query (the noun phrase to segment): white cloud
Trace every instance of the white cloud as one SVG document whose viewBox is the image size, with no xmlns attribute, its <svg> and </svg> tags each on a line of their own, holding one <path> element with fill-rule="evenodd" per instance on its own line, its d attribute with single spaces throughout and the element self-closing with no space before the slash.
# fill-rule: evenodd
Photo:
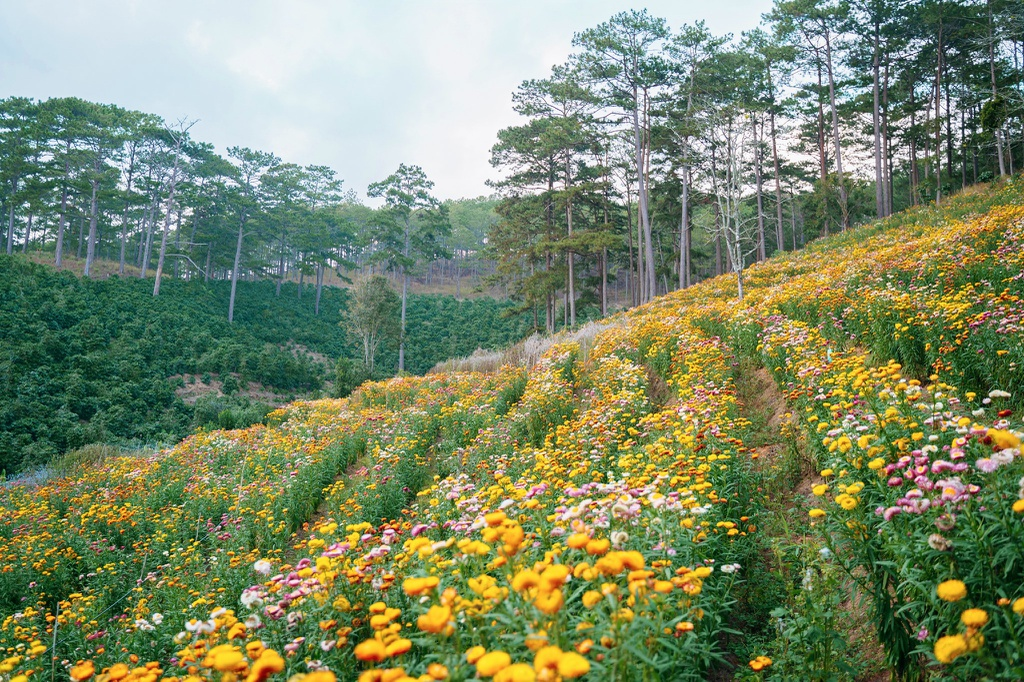
<svg viewBox="0 0 1024 682">
<path fill-rule="evenodd" d="M 43 0 L 30 3 L 7 3 L 0 31 L 0 62 L 9 94 L 42 98 L 72 95 L 152 112 L 172 120 L 185 115 L 201 119 L 193 134 L 219 147 L 248 146 L 274 152 L 288 161 L 331 165 L 357 192 L 390 173 L 402 162 L 422 165 L 443 197 L 472 196 L 489 192 L 484 181 L 497 175 L 489 164 L 489 151 L 499 129 L 518 121 L 511 109 L 511 93 L 525 79 L 543 77 L 570 53 L 573 33 L 593 26 L 623 9 L 623 0 L 321 0 L 178 0 L 172 4 L 134 0 Z M 714 4 L 676 0 L 650 0 L 650 13 L 666 17 L 673 27 L 704 17 L 715 32 L 737 32 L 754 27 L 772 0 L 734 0 Z"/>
</svg>

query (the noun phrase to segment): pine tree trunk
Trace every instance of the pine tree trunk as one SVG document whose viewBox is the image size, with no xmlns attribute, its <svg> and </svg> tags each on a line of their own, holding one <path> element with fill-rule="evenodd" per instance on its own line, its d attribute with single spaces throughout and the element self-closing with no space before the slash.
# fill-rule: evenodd
<svg viewBox="0 0 1024 682">
<path fill-rule="evenodd" d="M 58 224 L 58 230 L 56 243 L 55 264 L 59 271 L 62 267 L 63 259 L 64 239 L 68 193 L 66 182 L 62 186 L 61 206 Z M 65 160 L 65 180 L 69 173 L 69 163 Z"/>
<path fill-rule="evenodd" d="M 175 151 L 175 160 L 173 165 L 168 197 L 165 212 L 165 222 L 162 234 L 154 285 L 153 296 L 158 296 L 165 262 L 167 241 L 170 228 L 173 205 L 179 162 L 179 155 L 181 143 L 179 138 Z"/>
<path fill-rule="evenodd" d="M 14 226 L 15 212 L 15 195 L 17 183 L 16 179 L 12 181 L 12 193 L 8 200 L 9 204 L 8 229 L 6 237 L 6 251 L 7 255 L 11 255 L 13 252 Z"/>
<path fill-rule="evenodd" d="M 633 94 L 634 102 L 632 116 L 638 184 L 638 210 L 643 233 L 643 245 L 646 264 L 644 281 L 643 302 L 648 302 L 653 297 L 652 293 L 655 287 L 655 279 L 653 247 L 651 236 L 651 228 L 649 216 L 647 190 L 644 175 L 645 163 L 639 119 L 639 102 L 637 90 L 634 86 Z"/>
<path fill-rule="evenodd" d="M 775 123 L 774 104 L 772 108 L 769 112 L 770 132 L 772 139 L 773 171 L 775 183 L 776 209 L 776 240 L 778 251 L 785 251 L 783 223 L 783 215 L 782 196 L 781 177 L 779 159 L 777 147 L 777 133 Z"/>
<path fill-rule="evenodd" d="M 757 116 L 752 116 L 754 135 L 754 151 L 757 219 L 758 240 L 757 249 L 757 257 L 758 261 L 765 261 L 767 256 L 765 226 L 763 204 L 763 188 L 762 177 L 760 140 L 757 131 Z"/>
<path fill-rule="evenodd" d="M 319 316 L 320 303 L 322 294 L 324 274 L 324 266 L 322 262 L 317 264 L 316 279 L 316 290 L 314 308 L 314 315 Z"/>
<path fill-rule="evenodd" d="M 935 138 L 936 180 L 936 206 L 940 205 L 942 198 L 942 151 L 941 142 L 942 130 L 941 107 L 942 84 L 943 30 L 942 21 L 940 13 L 938 32 L 935 98 L 936 131 Z"/>
<path fill-rule="evenodd" d="M 90 223 L 86 255 L 86 260 L 84 268 L 84 277 L 90 277 L 92 263 L 95 257 L 98 210 L 97 196 L 99 181 L 98 177 L 94 177 L 92 181 L 92 190 L 90 216 Z M 98 176 L 99 170 L 99 164 L 98 159 L 94 163 L 94 174 Z"/>
<path fill-rule="evenodd" d="M 834 70 L 832 60 L 831 42 L 826 32 L 826 55 L 828 74 L 828 81 L 830 105 L 832 113 L 833 134 L 836 154 L 836 164 L 842 216 L 842 231 L 849 229 L 849 208 L 842 163 L 842 158 L 838 112 L 836 100 Z"/>
<path fill-rule="evenodd" d="M 32 227 L 33 217 L 33 213 L 31 210 L 28 215 L 27 220 L 25 238 L 23 244 L 23 248 L 22 252 L 27 254 L 28 247 L 30 242 Z"/>
<path fill-rule="evenodd" d="M 233 317 L 235 304 L 235 300 L 243 242 L 245 220 L 244 216 L 240 223 L 237 238 L 236 249 L 232 271 L 232 276 L 229 303 L 228 319 L 229 323 L 233 323 Z"/>
<path fill-rule="evenodd" d="M 882 151 L 880 113 L 880 90 L 879 85 L 880 59 L 879 38 L 880 28 L 876 19 L 874 26 L 874 44 L 872 68 L 872 90 L 873 98 L 872 117 L 874 141 L 875 180 L 876 210 L 876 217 L 881 218 L 885 216 L 885 206 L 882 161 Z"/>
</svg>

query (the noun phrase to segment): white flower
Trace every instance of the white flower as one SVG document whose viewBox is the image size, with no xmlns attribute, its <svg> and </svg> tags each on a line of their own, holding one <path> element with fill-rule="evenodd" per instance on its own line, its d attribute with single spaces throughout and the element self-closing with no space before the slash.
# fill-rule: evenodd
<svg viewBox="0 0 1024 682">
<path fill-rule="evenodd" d="M 161 613 L 154 613 L 151 617 L 152 622 L 156 625 L 160 625 L 163 621 L 164 617 Z"/>
<path fill-rule="evenodd" d="M 257 608 L 263 605 L 264 601 L 259 593 L 258 589 L 249 588 L 241 593 L 240 600 L 243 606 L 250 609 Z"/>
<path fill-rule="evenodd" d="M 148 620 L 144 619 L 135 619 L 135 626 L 138 630 L 147 632 L 155 630 L 155 628 Z"/>
<path fill-rule="evenodd" d="M 262 575 L 267 576 L 272 572 L 272 564 L 268 561 L 264 559 L 260 559 L 255 562 L 253 568 L 256 572 Z"/>
<path fill-rule="evenodd" d="M 998 389 L 994 389 L 988 393 L 990 398 L 1007 398 L 1011 397 L 1011 393 Z"/>
<path fill-rule="evenodd" d="M 253 615 L 248 616 L 244 622 L 247 629 L 252 630 L 260 628 L 262 624 L 260 617 L 256 614 L 251 614 Z"/>
</svg>

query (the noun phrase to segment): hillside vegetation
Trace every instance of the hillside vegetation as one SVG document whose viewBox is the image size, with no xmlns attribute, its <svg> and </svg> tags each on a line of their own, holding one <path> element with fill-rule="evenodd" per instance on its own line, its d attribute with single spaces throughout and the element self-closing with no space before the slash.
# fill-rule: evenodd
<svg viewBox="0 0 1024 682">
<path fill-rule="evenodd" d="M 199 425 L 216 425 L 224 409 L 247 424 L 261 419 L 272 407 L 220 396 L 237 388 L 261 389 L 261 400 L 280 404 L 297 396 L 317 395 L 332 378 L 336 359 L 359 356 L 355 342 L 340 325 L 347 291 L 329 287 L 323 291 L 320 315 L 315 315 L 312 287 L 299 300 L 297 285 L 285 283 L 278 298 L 273 281 L 241 282 L 234 325 L 225 319 L 230 283 L 168 280 L 158 298 L 151 295 L 152 282 L 133 278 L 83 279 L 13 257 L 0 257 L 0 455 L 0 466 L 8 475 L 49 461 L 56 455 L 89 443 L 149 443 L 181 439 Z M 437 362 L 481 348 L 498 348 L 519 340 L 527 330 L 528 319 L 502 315 L 509 306 L 489 298 L 461 302 L 449 296 L 410 296 L 407 368 L 421 374 Z M 384 347 L 377 363 L 387 375 L 397 366 L 396 348 Z M 177 394 L 186 391 L 200 398 L 186 402 Z"/>
<path fill-rule="evenodd" d="M 745 270 L 745 298 L 737 300 L 735 276 L 723 276 L 671 294 L 552 345 L 536 365 L 483 374 L 434 374 L 366 384 L 349 399 L 299 402 L 271 414 L 271 426 L 200 433 L 159 454 L 99 458 L 58 481 L 6 487 L 0 498 L 0 644 L 9 653 L 1 668 L 19 682 L 29 673 L 96 680 L 280 680 L 325 669 L 363 680 L 750 679 L 850 679 L 888 669 L 904 679 L 1019 679 L 1024 673 L 1024 542 L 1020 404 L 1024 301 L 1024 182 L 950 198 L 942 209 L 920 208 L 777 257 Z M 766 421 L 752 377 L 773 378 L 790 411 Z"/>
</svg>

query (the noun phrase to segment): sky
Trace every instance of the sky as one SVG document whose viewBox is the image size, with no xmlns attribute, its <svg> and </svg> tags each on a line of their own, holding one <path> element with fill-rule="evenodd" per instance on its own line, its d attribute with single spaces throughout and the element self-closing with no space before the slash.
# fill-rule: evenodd
<svg viewBox="0 0 1024 682">
<path fill-rule="evenodd" d="M 288 163 L 330 165 L 363 198 L 368 184 L 386 177 L 402 163 L 420 165 L 435 184 L 434 194 L 443 199 L 489 194 L 485 181 L 500 176 L 488 160 L 499 129 L 522 122 L 511 108 L 511 93 L 525 79 L 542 78 L 572 53 L 572 34 L 601 24 L 619 11 L 643 8 L 666 19 L 672 29 L 703 19 L 714 33 L 738 33 L 756 26 L 772 0 L 651 0 L 646 3 L 603 0 L 115 0 L 0 0 L 0 97 L 25 96 L 37 99 L 70 95 L 156 114 L 171 122 L 184 118 L 200 120 L 190 132 L 195 139 L 213 143 L 220 153 L 235 145 L 273 152 Z"/>
</svg>

